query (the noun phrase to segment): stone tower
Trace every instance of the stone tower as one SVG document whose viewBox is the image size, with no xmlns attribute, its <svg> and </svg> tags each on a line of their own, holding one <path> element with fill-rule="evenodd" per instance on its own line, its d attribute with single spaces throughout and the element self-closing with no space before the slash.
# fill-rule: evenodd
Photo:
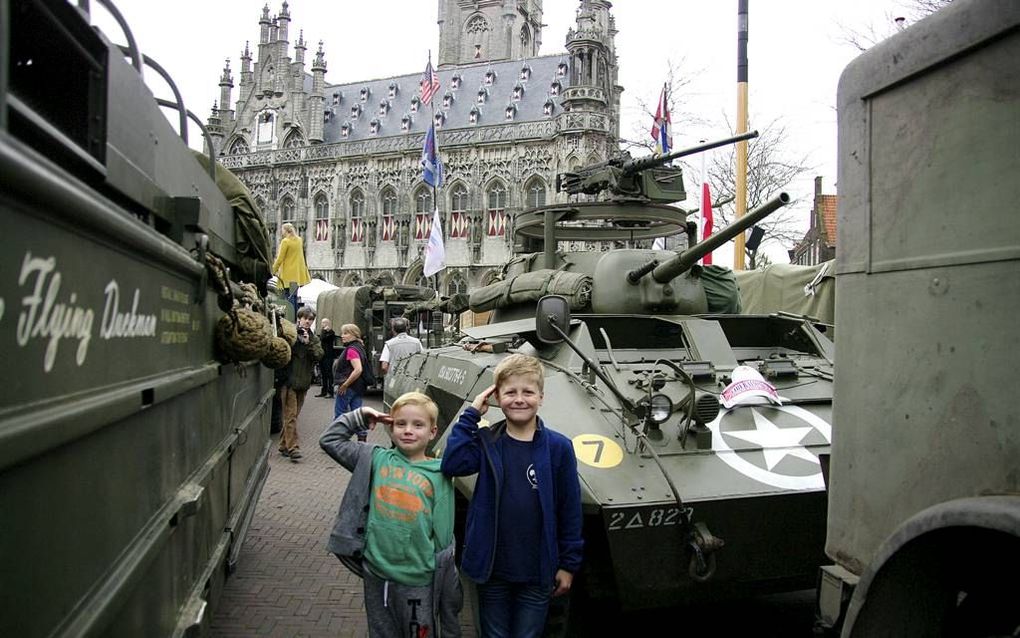
<svg viewBox="0 0 1020 638">
<path fill-rule="evenodd" d="M 542 13 L 542 0 L 439 0 L 439 11 L 440 39 L 438 61 L 438 68 L 442 69 L 462 64 L 536 57 L 541 43 Z"/>
<path fill-rule="evenodd" d="M 563 106 L 565 110 L 578 113 L 601 113 L 609 116 L 614 137 L 619 138 L 619 104 L 622 87 L 618 86 L 618 69 L 615 50 L 615 18 L 610 14 L 611 4 L 608 0 L 582 0 L 577 15 L 576 29 L 569 30 L 566 37 L 566 47 L 570 57 L 570 87 L 565 90 L 563 96 Z"/>
</svg>

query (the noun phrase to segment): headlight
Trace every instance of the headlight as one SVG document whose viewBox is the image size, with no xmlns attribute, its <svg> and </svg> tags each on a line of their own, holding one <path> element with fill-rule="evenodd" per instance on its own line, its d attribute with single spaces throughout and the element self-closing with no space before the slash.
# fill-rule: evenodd
<svg viewBox="0 0 1020 638">
<path fill-rule="evenodd" d="M 660 424 L 666 421 L 669 417 L 672 411 L 673 405 L 671 400 L 666 395 L 660 394 L 656 394 L 651 397 L 648 414 L 650 419 L 656 424 Z"/>
</svg>

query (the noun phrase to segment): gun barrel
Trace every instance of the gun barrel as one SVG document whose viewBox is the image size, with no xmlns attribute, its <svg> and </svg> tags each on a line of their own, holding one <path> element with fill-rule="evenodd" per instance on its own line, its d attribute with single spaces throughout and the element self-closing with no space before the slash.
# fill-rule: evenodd
<svg viewBox="0 0 1020 638">
<path fill-rule="evenodd" d="M 751 139 L 759 135 L 757 129 L 749 132 L 723 139 L 698 145 L 660 156 L 655 155 L 629 160 L 623 163 L 622 168 L 624 174 L 632 174 L 653 167 L 663 165 L 675 159 L 723 146 Z"/>
<path fill-rule="evenodd" d="M 786 192 L 781 192 L 758 208 L 748 213 L 714 235 L 655 267 L 652 271 L 652 278 L 659 283 L 665 283 L 685 272 L 701 258 L 790 202 L 790 197 Z"/>
</svg>

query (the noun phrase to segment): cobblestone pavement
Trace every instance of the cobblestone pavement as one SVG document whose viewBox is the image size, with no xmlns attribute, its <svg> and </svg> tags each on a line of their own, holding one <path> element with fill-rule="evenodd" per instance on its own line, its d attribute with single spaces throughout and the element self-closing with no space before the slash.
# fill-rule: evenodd
<svg viewBox="0 0 1020 638">
<path fill-rule="evenodd" d="M 328 532 L 350 475 L 318 448 L 318 437 L 332 419 L 333 400 L 314 397 L 320 387 L 313 386 L 306 397 L 298 425 L 303 458 L 295 464 L 275 452 L 279 435 L 274 435 L 269 474 L 244 543 L 237 569 L 227 581 L 212 622 L 213 635 L 224 638 L 262 636 L 289 638 L 343 637 L 360 638 L 369 636 L 364 612 L 361 580 L 349 572 L 325 548 Z M 465 638 L 473 638 L 475 634 L 466 606 L 461 618 Z M 387 437 L 381 428 L 370 433 L 369 440 L 382 443 Z M 381 409 L 379 396 L 365 403 Z"/>
</svg>

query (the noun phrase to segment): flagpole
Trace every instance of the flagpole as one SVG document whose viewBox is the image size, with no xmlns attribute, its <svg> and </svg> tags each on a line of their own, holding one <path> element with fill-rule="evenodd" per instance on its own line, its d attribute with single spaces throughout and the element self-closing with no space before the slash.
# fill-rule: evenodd
<svg viewBox="0 0 1020 638">
<path fill-rule="evenodd" d="M 748 127 L 748 69 L 747 52 L 748 30 L 748 0 L 738 0 L 738 29 L 737 92 L 738 96 L 737 113 L 737 135 L 745 133 Z M 748 141 L 737 142 L 736 175 L 736 202 L 735 221 L 739 221 L 746 213 Z M 745 270 L 745 235 L 741 232 L 735 237 L 734 258 L 734 270 Z"/>
</svg>

